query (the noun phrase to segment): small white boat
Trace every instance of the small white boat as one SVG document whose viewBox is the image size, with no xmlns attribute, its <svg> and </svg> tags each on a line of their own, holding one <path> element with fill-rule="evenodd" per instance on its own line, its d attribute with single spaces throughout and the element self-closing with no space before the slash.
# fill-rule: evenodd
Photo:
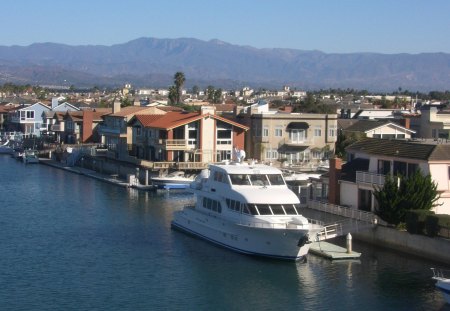
<svg viewBox="0 0 450 311">
<path fill-rule="evenodd" d="M 173 228 L 186 232 L 221 246 L 243 254 L 290 260 L 298 260 L 304 258 L 307 254 L 312 241 L 323 228 L 321 224 L 313 224 L 301 214 L 298 197 L 287 187 L 280 170 L 274 167 L 260 164 L 234 163 L 210 164 L 208 170 L 202 171 L 191 185 L 191 190 L 196 196 L 196 203 L 174 213 L 174 217 L 171 224 Z"/>
<path fill-rule="evenodd" d="M 39 159 L 38 154 L 36 150 L 25 150 L 23 153 L 22 160 L 23 158 L 23 163 L 28 164 L 32 164 L 39 163 Z"/>
<path fill-rule="evenodd" d="M 12 154 L 14 151 L 12 146 L 10 146 L 10 141 L 8 140 L 0 144 L 0 154 Z"/>
<path fill-rule="evenodd" d="M 151 180 L 154 186 L 155 186 L 160 189 L 185 189 L 189 188 L 190 183 L 194 182 L 195 177 L 193 176 L 186 176 L 184 172 L 182 171 L 175 171 L 164 176 L 158 177 L 152 177 Z"/>
<path fill-rule="evenodd" d="M 435 287 L 436 286 L 442 293 L 444 298 L 449 305 L 450 303 L 450 271 L 446 270 L 431 268 L 432 272 L 433 270 L 433 275 L 432 279 L 436 281 Z M 447 275 L 444 274 L 447 273 Z"/>
</svg>

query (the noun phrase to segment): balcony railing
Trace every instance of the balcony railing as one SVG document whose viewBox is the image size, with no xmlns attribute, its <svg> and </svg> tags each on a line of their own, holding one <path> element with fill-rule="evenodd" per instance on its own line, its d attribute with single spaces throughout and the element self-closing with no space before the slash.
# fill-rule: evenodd
<svg viewBox="0 0 450 311">
<path fill-rule="evenodd" d="M 385 179 L 385 175 L 374 173 L 373 172 L 357 171 L 356 174 L 356 183 L 374 184 L 380 186 L 384 185 Z"/>
<path fill-rule="evenodd" d="M 156 141 L 158 144 L 163 146 L 166 150 L 182 150 L 195 149 L 196 144 L 196 140 L 188 139 L 190 140 L 182 139 L 160 139 Z"/>
<path fill-rule="evenodd" d="M 64 126 L 63 126 L 60 124 L 53 124 L 52 126 L 51 124 L 50 130 L 54 132 L 59 132 L 64 131 Z"/>
</svg>

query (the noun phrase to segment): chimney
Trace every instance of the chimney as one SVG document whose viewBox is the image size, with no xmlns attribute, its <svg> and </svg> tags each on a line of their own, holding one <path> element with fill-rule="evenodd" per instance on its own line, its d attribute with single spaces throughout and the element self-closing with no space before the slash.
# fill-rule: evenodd
<svg viewBox="0 0 450 311">
<path fill-rule="evenodd" d="M 85 143 L 91 140 L 93 132 L 93 113 L 95 113 L 91 110 L 84 110 L 83 113 L 83 117 L 81 133 L 81 143 Z"/>
<path fill-rule="evenodd" d="M 118 101 L 114 101 L 112 114 L 114 114 L 120 112 L 121 108 L 121 103 Z"/>
<path fill-rule="evenodd" d="M 329 182 L 328 203 L 336 205 L 340 205 L 340 188 L 339 181 L 341 176 L 342 164 L 342 159 L 338 158 L 334 158 L 330 159 L 329 180 Z"/>
<path fill-rule="evenodd" d="M 202 115 L 206 114 L 215 115 L 215 107 L 213 106 L 201 106 L 201 113 Z"/>
</svg>

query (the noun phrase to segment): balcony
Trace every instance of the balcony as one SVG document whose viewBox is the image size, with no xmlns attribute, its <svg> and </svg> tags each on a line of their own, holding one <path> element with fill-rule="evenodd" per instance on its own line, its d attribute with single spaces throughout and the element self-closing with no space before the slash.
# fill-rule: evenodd
<svg viewBox="0 0 450 311">
<path fill-rule="evenodd" d="M 167 150 L 188 150 L 195 149 L 196 143 L 196 141 L 191 139 L 192 140 L 180 139 L 160 139 L 156 141 L 158 142 L 157 143 Z"/>
<path fill-rule="evenodd" d="M 383 186 L 385 181 L 385 175 L 374 173 L 373 172 L 357 171 L 356 174 L 356 183 L 368 184 L 372 185 Z"/>
<path fill-rule="evenodd" d="M 63 132 L 64 130 L 64 126 L 61 124 L 54 124 L 50 126 L 50 131 L 57 132 Z"/>
</svg>

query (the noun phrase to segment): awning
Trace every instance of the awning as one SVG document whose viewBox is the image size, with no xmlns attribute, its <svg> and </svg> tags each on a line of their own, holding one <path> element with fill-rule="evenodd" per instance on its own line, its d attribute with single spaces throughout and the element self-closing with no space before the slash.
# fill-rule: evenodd
<svg viewBox="0 0 450 311">
<path fill-rule="evenodd" d="M 309 124 L 306 122 L 292 122 L 288 124 L 287 129 L 288 130 L 297 129 L 301 129 L 305 130 L 309 128 Z"/>
<path fill-rule="evenodd" d="M 278 148 L 278 152 L 285 153 L 294 153 L 301 152 L 309 148 L 307 147 L 309 146 L 302 146 L 286 145 L 282 145 L 282 146 Z"/>
</svg>

